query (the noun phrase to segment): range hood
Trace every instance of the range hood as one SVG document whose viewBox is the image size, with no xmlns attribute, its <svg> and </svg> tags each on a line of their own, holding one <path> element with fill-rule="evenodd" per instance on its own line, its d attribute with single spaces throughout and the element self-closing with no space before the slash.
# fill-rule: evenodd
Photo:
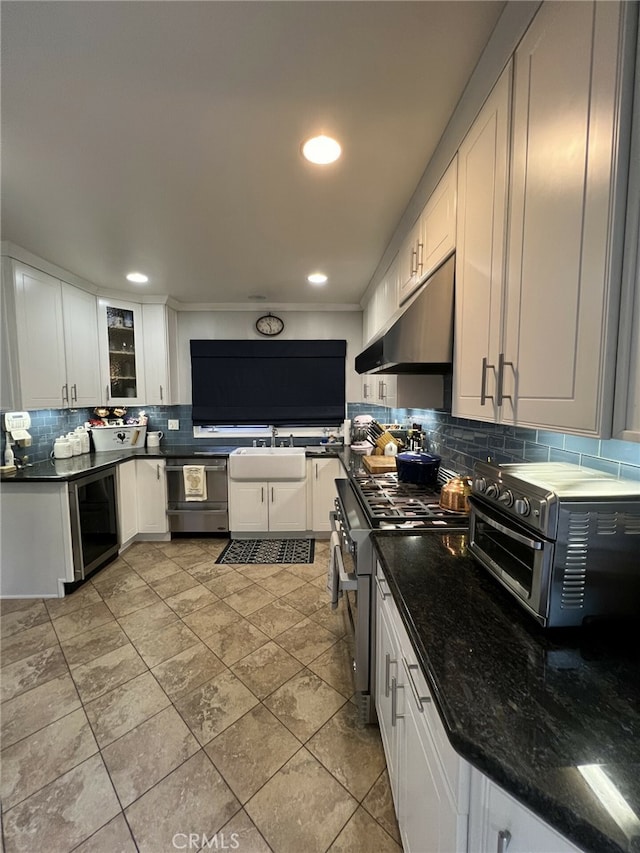
<svg viewBox="0 0 640 853">
<path fill-rule="evenodd" d="M 358 373 L 399 374 L 446 374 L 452 372 L 453 352 L 454 284 L 455 254 L 436 270 L 407 305 L 393 316 L 387 325 L 371 343 L 355 358 L 355 368 Z"/>
</svg>

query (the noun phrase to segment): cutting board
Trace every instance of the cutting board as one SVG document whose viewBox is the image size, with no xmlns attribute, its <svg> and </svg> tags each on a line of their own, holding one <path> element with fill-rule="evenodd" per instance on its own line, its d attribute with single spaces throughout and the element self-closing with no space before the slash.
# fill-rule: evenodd
<svg viewBox="0 0 640 853">
<path fill-rule="evenodd" d="M 396 471 L 396 461 L 395 457 L 376 456 L 371 455 L 363 457 L 362 462 L 369 472 L 376 474 L 379 473 L 386 473 Z"/>
</svg>

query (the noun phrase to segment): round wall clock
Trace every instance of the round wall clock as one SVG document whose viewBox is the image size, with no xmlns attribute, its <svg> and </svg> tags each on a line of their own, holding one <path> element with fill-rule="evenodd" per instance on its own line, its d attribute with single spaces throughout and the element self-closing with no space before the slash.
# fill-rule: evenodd
<svg viewBox="0 0 640 853">
<path fill-rule="evenodd" d="M 270 313 L 261 317 L 256 322 L 255 327 L 258 332 L 259 333 L 265 336 L 275 336 L 281 333 L 284 329 L 284 323 L 282 319 Z"/>
</svg>

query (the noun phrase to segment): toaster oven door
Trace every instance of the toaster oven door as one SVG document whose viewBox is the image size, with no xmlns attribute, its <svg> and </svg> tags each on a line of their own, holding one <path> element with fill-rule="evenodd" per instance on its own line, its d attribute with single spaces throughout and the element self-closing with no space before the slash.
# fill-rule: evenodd
<svg viewBox="0 0 640 853">
<path fill-rule="evenodd" d="M 550 588 L 555 546 L 554 542 L 547 540 L 506 516 L 485 505 L 474 496 L 470 500 L 471 509 L 470 522 L 470 550 L 477 560 L 493 574 L 542 625 L 546 624 L 548 612 Z"/>
</svg>

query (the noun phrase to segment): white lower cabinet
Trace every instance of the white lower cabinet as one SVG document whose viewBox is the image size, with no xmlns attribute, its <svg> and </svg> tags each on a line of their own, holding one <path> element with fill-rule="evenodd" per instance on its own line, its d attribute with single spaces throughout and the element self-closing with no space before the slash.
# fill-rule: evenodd
<svg viewBox="0 0 640 853">
<path fill-rule="evenodd" d="M 139 458 L 135 460 L 136 470 L 137 522 L 139 533 L 166 534 L 168 530 L 166 482 L 165 470 L 166 464 L 164 459 L 143 459 Z"/>
<path fill-rule="evenodd" d="M 579 849 L 533 814 L 480 772 L 473 769 L 471 781 L 471 800 L 469 820 L 469 853 L 485 853 L 485 851 L 500 851 L 506 853 L 580 853 Z"/>
<path fill-rule="evenodd" d="M 469 803 L 469 780 L 470 766 L 452 749 L 434 706 L 430 691 L 418 663 L 379 564 L 376 573 L 376 706 L 402 842 L 405 853 L 449 853 L 466 850 Z"/>
<path fill-rule="evenodd" d="M 117 466 L 117 496 L 118 506 L 119 540 L 121 546 L 128 544 L 138 533 L 137 479 L 136 472 L 136 460 L 132 459 Z"/>
<path fill-rule="evenodd" d="M 331 530 L 329 513 L 334 509 L 334 503 L 336 496 L 335 480 L 341 476 L 341 464 L 338 458 L 327 458 L 325 459 L 309 459 L 307 463 L 307 483 L 309 484 L 308 495 L 310 505 L 308 509 L 309 521 L 308 528 L 315 532 L 322 532 Z"/>
<path fill-rule="evenodd" d="M 306 493 L 306 481 L 239 481 L 229 480 L 229 524 L 231 532 L 272 532 L 305 531 L 307 510 Z"/>
</svg>

